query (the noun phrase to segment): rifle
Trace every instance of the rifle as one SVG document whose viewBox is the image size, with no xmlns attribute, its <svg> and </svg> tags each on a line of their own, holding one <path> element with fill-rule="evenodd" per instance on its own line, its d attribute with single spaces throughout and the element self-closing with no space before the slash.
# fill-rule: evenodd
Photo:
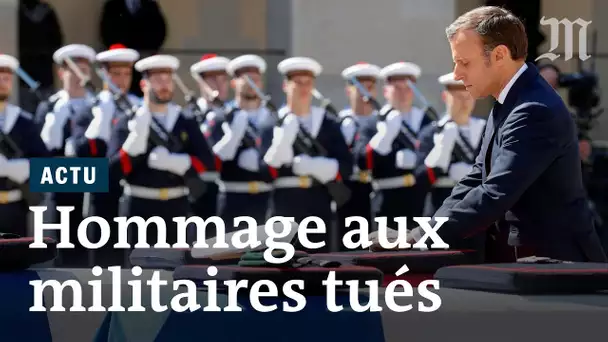
<svg viewBox="0 0 608 342">
<path fill-rule="evenodd" d="M 475 154 L 474 149 L 462 135 L 460 131 L 459 132 L 460 139 L 465 146 L 461 146 L 457 141 L 454 146 L 453 153 L 456 158 L 464 161 L 469 164 L 474 164 L 475 160 Z M 424 96 L 415 85 L 412 81 L 408 80 L 408 85 L 412 90 L 415 96 L 425 107 L 424 111 L 425 115 L 429 116 L 433 121 L 439 121 L 439 116 L 437 112 L 430 104 Z M 441 131 L 444 127 L 440 127 Z"/>
<path fill-rule="evenodd" d="M 216 107 L 221 108 L 227 121 L 230 122 L 239 108 L 233 107 L 226 111 L 227 106 L 219 97 L 218 91 L 214 91 L 200 75 L 196 73 L 193 73 L 193 78 L 201 84 L 204 92 L 210 100 L 211 103 Z M 196 97 L 194 96 L 193 92 L 189 90 L 178 75 L 174 74 L 173 78 L 185 97 L 186 102 L 189 108 L 197 119 L 200 125 L 204 122 L 207 115 L 201 111 L 196 101 Z M 256 138 L 250 127 L 248 127 L 245 135 L 242 141 L 243 145 L 247 148 L 256 146 Z"/>
<path fill-rule="evenodd" d="M 151 119 L 151 128 L 149 134 L 149 141 L 155 146 L 161 146 L 166 148 L 170 151 L 183 151 L 183 146 L 179 140 L 164 128 L 164 126 L 156 120 L 153 116 Z M 112 82 L 106 70 L 102 67 L 95 67 L 96 72 L 103 82 L 107 84 L 112 94 L 117 105 L 125 114 L 128 118 L 133 118 L 137 110 L 137 106 L 131 103 L 127 96 Z M 189 190 L 190 197 L 195 200 L 201 197 L 206 191 L 206 184 L 200 177 L 197 171 L 192 167 L 184 174 L 184 181 L 186 186 Z"/>
<path fill-rule="evenodd" d="M 196 97 L 192 91 L 185 85 L 179 75 L 175 74 L 174 73 L 173 78 L 176 84 L 181 91 L 184 95 L 185 101 L 188 107 L 193 113 L 199 124 L 202 124 L 205 120 L 208 112 L 204 113 L 201 111 L 197 103 Z M 223 107 L 224 103 L 219 99 L 217 91 L 213 91 L 203 79 L 199 76 L 201 82 L 202 82 L 204 91 L 212 100 L 213 104 L 219 107 Z M 198 76 L 198 74 L 193 74 L 193 76 L 198 82 L 198 79 L 194 76 Z"/>
<path fill-rule="evenodd" d="M 364 101 L 370 104 L 378 113 L 379 118 L 382 122 L 385 120 L 387 115 L 395 109 L 388 105 L 384 110 L 380 104 L 357 79 L 356 77 L 352 77 L 350 81 L 357 89 L 361 95 Z M 396 139 L 404 146 L 408 149 L 414 151 L 418 149 L 414 142 L 417 140 L 417 136 L 416 132 L 413 132 L 411 128 L 403 123 L 401 126 L 400 132 Z"/>
<path fill-rule="evenodd" d="M 35 80 L 20 67 L 16 67 L 18 68 L 14 72 L 27 84 L 30 89 L 30 92 L 34 93 L 38 99 L 40 101 L 44 101 L 45 99 L 39 88 L 40 88 L 40 83 L 35 81 Z"/>
<path fill-rule="evenodd" d="M 337 119 L 339 119 L 339 114 L 338 112 L 331 102 L 331 100 L 323 96 L 317 89 L 313 89 L 312 93 L 315 98 L 320 101 L 321 105 L 321 106 L 324 110 L 332 115 Z"/>
<path fill-rule="evenodd" d="M 307 132 L 300 128 L 297 134 L 294 146 L 298 153 L 302 153 L 314 156 L 328 157 L 329 153 L 322 145 Z M 337 207 L 341 207 L 343 205 L 350 199 L 351 191 L 343 182 L 332 181 L 325 184 L 324 185 L 336 203 Z M 282 121 L 278 114 L 278 108 L 272 103 L 269 95 L 265 95 L 249 77 L 245 74 L 245 78 L 250 86 L 277 120 L 277 125 L 280 125 Z M 315 180 L 316 183 L 320 184 L 319 182 Z"/>
<path fill-rule="evenodd" d="M 8 159 L 16 159 L 27 158 L 24 152 L 10 136 L 8 133 L 6 135 L 1 128 L 0 131 L 0 153 L 4 155 Z M 37 206 L 43 201 L 44 193 L 34 192 L 30 192 L 30 181 L 28 180 L 24 183 L 20 184 L 9 179 L 7 181 L 11 187 L 17 187 L 21 191 L 22 195 L 28 206 Z M 32 79 L 24 70 L 19 67 L 14 71 L 28 86 L 33 93 L 35 93 L 38 98 L 42 100 L 43 97 L 39 90 L 40 84 Z"/>
<path fill-rule="evenodd" d="M 74 61 L 69 57 L 65 57 L 64 61 L 65 61 L 68 67 L 81 81 L 80 85 L 86 90 L 94 101 L 93 105 L 98 105 L 98 98 L 96 97 L 97 89 L 91 81 L 90 77 L 86 76 L 80 69 Z"/>
</svg>

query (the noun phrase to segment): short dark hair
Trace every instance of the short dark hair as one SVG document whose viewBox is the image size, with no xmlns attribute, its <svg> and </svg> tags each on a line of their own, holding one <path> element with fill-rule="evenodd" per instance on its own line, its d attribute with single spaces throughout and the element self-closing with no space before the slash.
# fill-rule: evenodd
<svg viewBox="0 0 608 342">
<path fill-rule="evenodd" d="M 519 18 L 507 10 L 500 7 L 492 6 L 483 6 L 472 10 L 462 15 L 446 28 L 446 34 L 449 40 L 460 30 L 474 30 L 481 38 L 484 45 L 484 52 L 489 53 L 496 47 L 500 45 L 506 46 L 509 50 L 511 55 L 514 60 L 526 59 L 528 50 L 528 41 L 524 24 Z"/>
</svg>

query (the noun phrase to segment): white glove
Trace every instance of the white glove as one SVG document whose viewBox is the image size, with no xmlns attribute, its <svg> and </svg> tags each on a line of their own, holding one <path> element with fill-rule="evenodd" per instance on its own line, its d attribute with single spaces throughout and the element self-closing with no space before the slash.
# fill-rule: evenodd
<svg viewBox="0 0 608 342">
<path fill-rule="evenodd" d="M 258 151 L 254 148 L 248 148 L 240 153 L 237 162 L 238 166 L 243 169 L 253 172 L 259 171 L 259 162 L 260 156 Z"/>
<path fill-rule="evenodd" d="M 167 171 L 180 176 L 184 176 L 189 169 L 192 165 L 192 161 L 190 155 L 181 153 L 171 153 L 169 156 L 169 167 Z"/>
<path fill-rule="evenodd" d="M 70 113 L 67 109 L 63 109 L 55 113 L 51 112 L 46 114 L 45 118 L 45 122 L 41 131 L 40 135 L 48 150 L 53 150 L 62 149 L 64 142 L 64 128 L 66 123 L 69 118 Z"/>
<path fill-rule="evenodd" d="M 153 169 L 161 171 L 168 171 L 169 165 L 169 157 L 170 153 L 165 147 L 161 146 L 156 146 L 158 147 L 153 148 L 151 152 L 149 153 L 148 158 L 148 166 Z"/>
<path fill-rule="evenodd" d="M 292 169 L 293 173 L 298 176 L 308 176 L 312 174 L 313 162 L 313 158 L 305 154 L 301 154 L 293 158 L 293 162 Z"/>
<path fill-rule="evenodd" d="M 377 132 L 370 141 L 370 145 L 375 151 L 381 155 L 387 155 L 391 150 L 393 142 L 399 133 L 402 125 L 402 118 L 401 113 L 396 110 L 393 110 L 387 115 L 385 120 L 378 122 L 376 126 Z"/>
<path fill-rule="evenodd" d="M 189 155 L 185 154 L 180 154 L 170 153 L 165 147 L 157 146 L 150 153 L 148 157 L 148 166 L 153 169 L 157 170 L 170 172 L 182 176 L 187 172 L 191 165 L 191 160 Z"/>
<path fill-rule="evenodd" d="M 285 117 L 281 126 L 274 128 L 273 145 L 276 139 L 283 144 L 293 145 L 297 136 L 299 129 L 299 124 L 298 120 L 295 116 L 290 114 Z"/>
<path fill-rule="evenodd" d="M 274 168 L 278 168 L 284 165 L 288 165 L 293 161 L 294 157 L 293 146 L 289 145 L 283 145 L 277 146 L 273 144 L 266 153 L 264 157 L 264 161 L 270 166 Z"/>
<path fill-rule="evenodd" d="M 6 157 L 2 154 L 0 154 L 0 178 L 7 177 L 8 173 L 8 161 Z"/>
<path fill-rule="evenodd" d="M 448 175 L 449 178 L 453 180 L 458 182 L 459 181 L 465 177 L 470 173 L 472 169 L 472 165 L 467 163 L 461 162 L 457 162 L 459 163 L 454 163 L 450 165 Z"/>
<path fill-rule="evenodd" d="M 426 166 L 432 168 L 440 168 L 445 172 L 446 172 L 450 164 L 452 152 L 458 133 L 458 128 L 456 124 L 450 121 L 445 127 L 441 133 L 435 134 L 433 138 L 434 142 L 434 147 L 426 158 L 425 163 Z"/>
<path fill-rule="evenodd" d="M 7 177 L 17 183 L 22 184 L 26 182 L 29 178 L 30 173 L 29 170 L 29 159 L 13 159 L 7 161 L 6 168 L 6 173 Z"/>
<path fill-rule="evenodd" d="M 402 149 L 397 152 L 396 155 L 395 161 L 396 167 L 401 169 L 408 170 L 414 169 L 416 165 L 417 156 L 414 152 L 408 149 Z"/>
<path fill-rule="evenodd" d="M 128 122 L 128 126 L 130 133 L 121 148 L 130 156 L 135 157 L 146 153 L 148 145 L 148 139 L 150 127 L 151 115 L 148 111 L 138 111 L 135 117 Z"/>
<path fill-rule="evenodd" d="M 100 106 L 102 105 L 93 107 L 92 112 L 94 117 L 90 124 L 85 132 L 85 137 L 92 140 L 95 139 L 100 139 L 106 142 L 110 141 L 111 129 L 111 123 L 113 112 L 109 111 L 108 108 L 110 106 Z"/>
<path fill-rule="evenodd" d="M 213 152 L 223 161 L 230 161 L 234 159 L 238 148 L 239 147 L 244 136 L 249 123 L 247 113 L 244 111 L 238 111 L 230 124 L 226 122 L 222 123 L 222 127 L 224 134 L 220 140 L 213 147 Z"/>
<path fill-rule="evenodd" d="M 314 157 L 311 164 L 310 171 L 311 176 L 323 184 L 327 183 L 335 179 L 339 171 L 339 166 L 338 161 L 332 158 L 322 157 Z"/>
<path fill-rule="evenodd" d="M 274 168 L 278 168 L 284 165 L 291 163 L 294 158 L 293 148 L 293 144 L 296 138 L 299 127 L 297 120 L 293 115 L 289 115 L 283 122 L 282 127 L 275 127 L 273 133 L 273 140 L 271 146 L 264 156 L 264 161 L 270 166 Z"/>
</svg>

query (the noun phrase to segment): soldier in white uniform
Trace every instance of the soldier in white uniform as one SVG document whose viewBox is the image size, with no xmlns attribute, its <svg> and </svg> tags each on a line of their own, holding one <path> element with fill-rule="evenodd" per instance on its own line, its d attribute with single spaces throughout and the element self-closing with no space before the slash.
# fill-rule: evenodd
<svg viewBox="0 0 608 342">
<path fill-rule="evenodd" d="M 314 216 L 323 220 L 327 230 L 331 229 L 333 218 L 331 204 L 333 199 L 327 187 L 328 183 L 334 184 L 350 177 L 353 169 L 352 156 L 342 134 L 339 122 L 334 118 L 325 114 L 323 109 L 311 105 L 315 81 L 322 70 L 321 65 L 315 60 L 305 57 L 291 57 L 278 64 L 278 71 L 285 76 L 283 87 L 286 94 L 286 105 L 277 112 L 280 119 L 279 126 L 265 126 L 262 135 L 264 150 L 264 161 L 271 167 L 275 188 L 271 200 L 272 215 L 294 217 L 296 222 L 300 223 L 308 217 Z M 313 147 L 312 151 L 305 151 L 294 146 L 299 132 L 305 132 L 318 142 L 327 152 L 327 156 L 319 156 L 318 149 Z M 309 234 L 309 240 L 313 242 L 325 241 L 325 247 L 315 251 L 324 251 L 329 247 L 328 234 Z M 311 223 L 309 227 L 313 228 L 315 224 Z"/>
<path fill-rule="evenodd" d="M 399 62 L 384 67 L 380 73 L 381 78 L 385 80 L 384 95 L 388 102 L 377 116 L 378 120 L 361 129 L 361 141 L 355 149 L 355 155 L 358 159 L 359 169 L 371 171 L 375 193 L 372 206 L 375 217 L 386 217 L 388 226 L 395 226 L 394 217 L 406 217 L 410 218 L 409 223 L 413 224 L 412 218 L 422 215 L 425 197 L 430 183 L 434 182 L 433 170 L 420 163 L 417 152 L 418 134 L 422 128 L 431 123 L 430 119 L 425 115 L 422 109 L 413 106 L 414 96 L 413 90 L 408 86 L 408 81 L 415 82 L 421 75 L 421 68 L 413 63 Z"/>
<path fill-rule="evenodd" d="M 87 157 L 108 158 L 108 144 L 113 127 L 125 114 L 124 104 L 118 106 L 113 94 L 110 90 L 110 85 L 104 82 L 103 89 L 97 96 L 97 101 L 89 117 L 88 112 L 82 113 L 76 120 L 76 125 L 73 132 L 77 157 Z M 114 250 L 113 246 L 117 241 L 117 229 L 113 218 L 118 216 L 119 201 L 122 191 L 119 178 L 109 178 L 109 188 L 107 193 L 92 193 L 85 197 L 85 209 L 88 204 L 88 211 L 85 215 L 102 217 L 110 224 L 111 230 L 110 240 L 102 249 L 95 251 L 96 258 L 95 265 L 120 265 L 123 260 L 123 250 Z M 134 95 L 128 93 L 131 86 L 134 64 L 140 57 L 139 53 L 120 44 L 114 44 L 107 50 L 96 54 L 96 61 L 106 70 L 110 80 L 126 97 L 131 105 L 138 106 L 141 100 Z M 98 230 L 91 229 L 98 234 Z M 130 105 L 126 110 L 132 109 Z M 98 235 L 95 239 L 99 239 Z"/>
<path fill-rule="evenodd" d="M 231 106 L 227 111 L 232 114 L 223 121 L 222 128 L 224 135 L 213 149 L 216 155 L 221 161 L 220 184 L 220 191 L 218 205 L 218 213 L 226 223 L 227 229 L 237 229 L 231 225 L 235 217 L 244 216 L 252 217 L 260 224 L 266 221 L 269 200 L 272 187 L 272 179 L 268 168 L 261 164 L 261 158 L 259 148 L 259 127 L 272 119 L 268 110 L 255 92 L 249 85 L 245 77 L 249 77 L 259 88 L 263 89 L 263 76 L 267 67 L 266 62 L 258 55 L 242 55 L 231 60 L 227 67 L 227 71 L 232 78 L 231 84 L 235 92 L 235 98 Z"/>
<path fill-rule="evenodd" d="M 450 194 L 454 185 L 470 172 L 474 159 L 478 154 L 482 136 L 485 129 L 486 120 L 472 116 L 475 104 L 475 100 L 466 89 L 462 81 L 456 81 L 452 72 L 438 78 L 439 83 L 445 87 L 442 93 L 442 99 L 446 105 L 446 113 L 439 121 L 425 128 L 420 135 L 420 155 L 425 158 L 434 147 L 434 136 L 444 130 L 449 123 L 456 126 L 458 134 L 455 142 L 464 153 L 466 160 L 461 156 L 452 155 L 447 166 L 437 175 L 437 179 L 430 191 L 425 207 L 425 216 L 432 216 Z"/>
<path fill-rule="evenodd" d="M 230 60 L 228 58 L 214 54 L 206 54 L 201 57 L 201 60 L 191 66 L 190 71 L 194 78 L 199 82 L 197 78 L 200 77 L 213 91 L 217 91 L 217 95 L 221 101 L 227 101 L 229 92 L 229 77 L 226 69 Z M 196 118 L 204 135 L 207 140 L 209 146 L 212 146 L 220 140 L 223 134 L 221 127 L 222 119 L 222 111 L 215 108 L 208 100 L 209 95 L 205 92 L 203 84 L 199 84 L 201 96 L 197 101 L 198 111 L 200 113 Z M 211 169 L 201 175 L 207 186 L 207 191 L 192 204 L 194 214 L 203 218 L 207 218 L 218 214 L 218 189 L 219 171 L 221 167 L 221 159 L 215 158 Z M 210 233 L 212 236 L 216 233 Z"/>
<path fill-rule="evenodd" d="M 138 61 L 135 65 L 136 70 L 142 73 L 143 77 L 140 83 L 144 96 L 143 103 L 133 118 L 122 117 L 115 126 L 109 143 L 110 173 L 115 177 L 124 179 L 124 199 L 121 199 L 120 215 L 128 217 L 140 216 L 145 219 L 157 216 L 163 219 L 167 227 L 167 241 L 173 244 L 177 239 L 176 225 L 173 220 L 174 217 L 191 215 L 191 206 L 188 198 L 187 177 L 196 176 L 206 171 L 213 162 L 209 147 L 194 118 L 172 102 L 174 86 L 173 73 L 179 68 L 179 60 L 171 55 L 155 55 Z M 161 143 L 150 141 L 159 130 L 157 126 L 162 126 L 167 133 L 180 143 L 180 149 L 173 147 L 167 148 Z M 156 242 L 156 229 L 148 226 L 148 243 L 152 245 Z"/>
<path fill-rule="evenodd" d="M 62 85 L 62 89 L 53 95 L 46 101 L 40 102 L 35 117 L 36 122 L 41 126 L 41 137 L 51 154 L 58 157 L 76 157 L 76 148 L 73 132 L 78 129 L 77 120 L 82 117 L 92 117 L 91 113 L 94 102 L 94 94 L 89 94 L 82 84 L 80 79 L 75 72 L 71 70 L 66 62 L 68 57 L 73 61 L 84 75 L 91 76 L 91 63 L 95 60 L 96 54 L 91 47 L 80 44 L 71 44 L 58 49 L 53 55 L 54 62 L 59 66 L 58 72 Z M 63 250 L 61 262 L 65 264 L 80 265 L 85 258 L 87 250 L 78 244 L 77 233 L 77 228 L 83 217 L 83 193 L 48 193 L 45 199 L 45 204 L 48 208 L 45 214 L 45 223 L 60 223 L 59 212 L 55 210 L 55 206 L 71 206 L 75 208 L 70 214 L 70 240 L 75 244 L 76 248 Z"/>
<path fill-rule="evenodd" d="M 49 157 L 48 152 L 38 133 L 38 128 L 33 119 L 33 115 L 8 102 L 13 90 L 14 73 L 19 66 L 19 61 L 11 55 L 0 54 L 0 136 L 3 136 L 0 140 L 0 232 L 17 234 L 23 236 L 27 236 L 27 220 L 29 209 L 22 189 L 29 179 L 29 158 L 36 157 Z M 6 142 L 6 137 L 22 152 L 22 156 Z"/>
<path fill-rule="evenodd" d="M 345 91 L 349 102 L 350 108 L 343 110 L 338 114 L 341 119 L 341 129 L 348 146 L 352 149 L 357 143 L 361 136 L 360 128 L 370 127 L 370 123 L 375 122 L 377 112 L 369 102 L 363 100 L 363 96 L 351 82 L 353 76 L 372 96 L 377 97 L 377 80 L 380 75 L 381 68 L 376 65 L 363 62 L 344 68 L 341 75 L 346 82 Z M 348 228 L 345 224 L 346 218 L 353 216 L 360 216 L 366 219 L 371 225 L 372 219 L 371 198 L 373 189 L 372 189 L 370 172 L 366 170 L 361 170 L 355 165 L 352 176 L 344 181 L 352 191 L 350 200 L 337 210 L 339 231 L 341 237 L 349 230 L 358 228 L 352 225 Z M 340 250 L 348 249 L 341 244 Z"/>
</svg>

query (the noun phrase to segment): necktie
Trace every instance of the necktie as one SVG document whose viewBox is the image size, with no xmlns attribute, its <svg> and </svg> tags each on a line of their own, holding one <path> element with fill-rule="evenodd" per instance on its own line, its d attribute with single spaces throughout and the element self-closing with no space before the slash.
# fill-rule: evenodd
<svg viewBox="0 0 608 342">
<path fill-rule="evenodd" d="M 491 166 L 491 158 L 493 143 L 496 133 L 498 121 L 497 119 L 500 113 L 502 105 L 497 101 L 495 101 L 494 106 L 492 112 L 493 129 L 491 139 L 490 138 L 488 149 L 486 154 L 485 163 L 486 170 L 488 175 L 490 174 Z M 514 259 L 517 260 L 518 256 L 517 251 L 517 247 L 521 245 L 519 237 L 519 231 L 517 227 L 512 225 L 509 225 L 505 228 L 508 229 L 507 241 L 507 245 L 514 247 Z M 501 227 L 508 221 L 504 221 L 504 216 L 494 223 L 494 224 L 496 230 L 500 235 Z"/>
<path fill-rule="evenodd" d="M 491 168 L 491 158 L 493 146 L 493 142 L 495 138 L 496 130 L 496 126 L 497 122 L 496 119 L 501 109 L 502 105 L 497 101 L 495 101 L 492 111 L 492 119 L 494 127 L 493 126 L 490 139 L 488 143 L 488 147 L 486 151 L 485 160 L 485 164 L 486 176 L 490 174 Z"/>
<path fill-rule="evenodd" d="M 486 173 L 486 177 L 489 176 L 491 169 L 491 159 L 494 139 L 495 139 L 497 121 L 496 120 L 501 109 L 501 104 L 497 101 L 495 101 L 491 114 L 492 116 L 493 125 L 485 156 L 484 164 Z M 499 243 L 504 243 L 501 239 L 505 237 L 501 232 L 500 228 L 499 223 L 502 220 L 500 219 L 491 224 L 488 230 L 488 233 L 491 238 Z M 495 246 L 487 247 L 491 250 L 495 248 L 501 249 Z M 503 258 L 503 256 L 498 256 L 499 258 Z"/>
</svg>

